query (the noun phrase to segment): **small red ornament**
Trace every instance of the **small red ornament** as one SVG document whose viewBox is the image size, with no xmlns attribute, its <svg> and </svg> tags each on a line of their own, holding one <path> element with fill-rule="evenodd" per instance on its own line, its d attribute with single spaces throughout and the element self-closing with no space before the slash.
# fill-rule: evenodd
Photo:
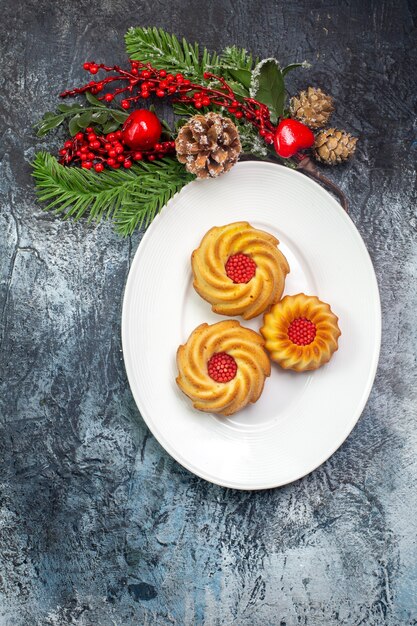
<svg viewBox="0 0 417 626">
<path fill-rule="evenodd" d="M 247 283 L 252 279 L 256 272 L 256 264 L 252 258 L 242 253 L 238 253 L 229 257 L 225 266 L 227 276 L 235 283 Z"/>
<path fill-rule="evenodd" d="M 140 109 L 132 112 L 127 119 L 122 128 L 122 134 L 124 143 L 134 150 L 148 150 L 154 147 L 159 140 L 162 132 L 162 126 L 157 116 L 152 112 L 146 109 Z"/>
<path fill-rule="evenodd" d="M 298 121 L 293 119 L 285 119 L 280 122 L 275 132 L 274 139 L 274 147 L 277 154 L 283 158 L 289 158 L 293 156 L 298 152 L 303 149 L 309 148 L 313 145 L 315 140 L 313 132 L 305 125 Z"/>
<path fill-rule="evenodd" d="M 237 370 L 237 364 L 234 358 L 226 353 L 222 352 L 220 353 L 215 353 L 208 362 L 207 367 L 209 376 L 216 382 L 226 383 L 230 381 L 235 377 Z"/>
</svg>

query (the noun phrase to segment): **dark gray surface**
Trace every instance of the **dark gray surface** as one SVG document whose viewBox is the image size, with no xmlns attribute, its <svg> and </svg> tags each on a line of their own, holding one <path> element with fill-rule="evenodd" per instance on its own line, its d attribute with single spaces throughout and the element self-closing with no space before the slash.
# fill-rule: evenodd
<svg viewBox="0 0 417 626">
<path fill-rule="evenodd" d="M 416 119 L 416 5 L 411 1 L 300 2 L 225 0 L 206 3 L 192 2 L 109 0 L 102 2 L 2 1 L 1 178 L 0 251 L 0 407 L 1 418 L 0 625 L 236 626 L 351 625 L 371 626 L 417 624 L 417 552 L 416 539 L 417 469 L 416 382 L 417 232 L 415 166 L 417 152 Z M 129 265 L 141 235 L 121 241 L 106 224 L 99 227 L 61 222 L 42 212 L 35 200 L 29 163 L 42 142 L 34 138 L 30 127 L 44 111 L 55 107 L 57 93 L 85 77 L 79 65 L 88 58 L 113 63 L 124 59 L 123 33 L 130 25 L 160 25 L 216 50 L 235 42 L 263 56 L 275 55 L 283 63 L 308 59 L 312 70 L 293 74 L 287 82 L 292 91 L 313 83 L 332 93 L 338 102 L 335 123 L 361 136 L 355 161 L 329 173 L 350 198 L 351 214 L 371 253 L 380 285 L 384 323 L 381 358 L 375 385 L 363 416 L 345 444 L 327 463 L 308 477 L 282 489 L 257 493 L 236 492 L 213 486 L 187 473 L 160 448 L 141 420 L 129 390 L 122 360 L 120 336 L 121 299 Z"/>
</svg>

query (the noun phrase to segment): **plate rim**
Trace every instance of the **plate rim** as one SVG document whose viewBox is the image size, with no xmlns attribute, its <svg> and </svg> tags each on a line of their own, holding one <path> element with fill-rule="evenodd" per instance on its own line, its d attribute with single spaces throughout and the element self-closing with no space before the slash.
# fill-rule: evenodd
<svg viewBox="0 0 417 626">
<path fill-rule="evenodd" d="M 121 336 L 123 360 L 130 390 L 141 417 L 161 447 L 177 462 L 183 467 L 198 477 L 218 486 L 244 491 L 259 491 L 281 487 L 297 481 L 312 473 L 329 459 L 343 444 L 347 439 L 360 419 L 370 395 L 376 375 L 379 361 L 382 333 L 382 317 L 380 296 L 378 283 L 373 262 L 366 245 L 358 229 L 350 216 L 327 190 L 314 180 L 298 171 L 280 164 L 266 161 L 258 161 L 249 159 L 238 163 L 234 166 L 241 170 L 249 166 L 261 168 L 278 168 L 284 170 L 286 174 L 297 177 L 302 175 L 307 184 L 319 189 L 329 199 L 334 208 L 342 217 L 355 236 L 369 261 L 375 288 L 375 306 L 378 314 L 375 325 L 375 332 L 376 344 L 367 382 L 357 409 L 349 423 L 341 441 L 312 468 L 295 478 L 281 482 L 274 481 L 257 486 L 238 486 L 233 481 L 219 480 L 203 472 L 190 463 L 178 453 L 164 437 L 147 413 L 138 392 L 131 383 L 133 375 L 131 370 L 127 331 L 128 323 L 128 305 L 131 298 L 134 283 L 133 278 L 142 256 L 141 251 L 145 249 L 143 242 L 149 238 L 157 226 L 163 215 L 174 201 L 191 185 L 199 184 L 199 180 L 194 180 L 187 184 L 166 203 L 147 229 L 143 235 L 130 265 L 128 276 L 125 285 L 122 301 Z"/>
</svg>

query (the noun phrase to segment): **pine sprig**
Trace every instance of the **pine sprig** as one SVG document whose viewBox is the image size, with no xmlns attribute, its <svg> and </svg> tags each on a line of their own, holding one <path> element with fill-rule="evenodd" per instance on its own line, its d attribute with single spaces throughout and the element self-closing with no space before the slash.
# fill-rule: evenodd
<svg viewBox="0 0 417 626">
<path fill-rule="evenodd" d="M 251 71 L 255 65 L 259 62 L 259 59 L 254 59 L 252 54 L 248 53 L 246 49 L 235 46 L 229 46 L 224 49 L 220 56 L 220 62 L 223 68 L 242 69 Z"/>
<path fill-rule="evenodd" d="M 141 162 L 135 165 L 129 170 L 107 170 L 98 174 L 92 171 L 73 167 L 69 168 L 60 165 L 54 157 L 47 153 L 41 152 L 36 155 L 33 165 L 33 174 L 35 181 L 38 199 L 45 204 L 45 210 L 51 210 L 65 218 L 71 217 L 76 220 L 84 216 L 88 216 L 88 221 L 98 221 L 102 218 L 112 218 L 119 233 L 125 236 L 132 234 L 135 228 L 146 227 L 169 199 L 193 178 L 177 160 L 167 157 L 163 160 L 152 162 Z"/>
<path fill-rule="evenodd" d="M 219 66 L 219 57 L 217 53 L 211 53 L 204 47 L 201 51 L 198 43 L 190 44 L 184 38 L 180 42 L 176 36 L 156 27 L 151 28 L 131 27 L 125 35 L 126 48 L 129 58 L 145 62 L 151 62 L 154 67 L 172 72 L 183 72 L 192 78 L 202 80 L 205 71 L 216 71 Z"/>
</svg>

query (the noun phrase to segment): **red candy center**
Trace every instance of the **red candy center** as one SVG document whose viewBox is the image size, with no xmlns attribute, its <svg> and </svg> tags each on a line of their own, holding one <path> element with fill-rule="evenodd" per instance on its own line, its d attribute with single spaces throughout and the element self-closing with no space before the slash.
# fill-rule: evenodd
<svg viewBox="0 0 417 626">
<path fill-rule="evenodd" d="M 316 333 L 316 327 L 314 323 L 304 317 L 300 317 L 292 321 L 288 329 L 288 336 L 291 341 L 296 345 L 305 346 L 310 344 L 315 339 Z"/>
<path fill-rule="evenodd" d="M 229 257 L 225 266 L 227 276 L 235 283 L 247 283 L 254 277 L 256 270 L 256 264 L 252 258 L 242 253 L 238 253 Z"/>
<path fill-rule="evenodd" d="M 208 375 L 216 382 L 226 383 L 230 381 L 235 377 L 237 370 L 237 365 L 235 359 L 227 353 L 221 352 L 223 353 L 215 353 L 208 362 Z"/>
</svg>

